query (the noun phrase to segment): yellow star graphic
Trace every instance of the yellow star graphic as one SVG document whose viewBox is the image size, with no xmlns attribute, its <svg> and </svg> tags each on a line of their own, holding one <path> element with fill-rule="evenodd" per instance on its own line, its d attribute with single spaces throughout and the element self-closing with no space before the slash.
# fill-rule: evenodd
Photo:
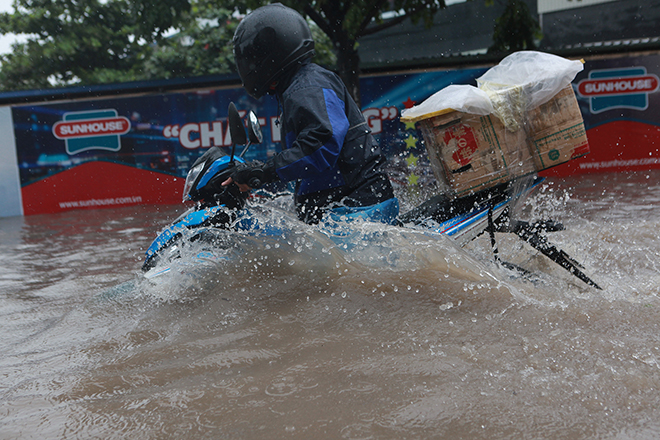
<svg viewBox="0 0 660 440">
<path fill-rule="evenodd" d="M 409 134 L 405 141 L 406 144 L 408 149 L 416 147 L 417 142 L 417 138 Z"/>
<path fill-rule="evenodd" d="M 414 130 L 415 128 L 415 122 L 409 121 L 401 121 L 403 122 L 405 126 L 405 130 Z"/>
<path fill-rule="evenodd" d="M 418 158 L 416 156 L 412 155 L 411 155 L 406 158 L 406 161 L 409 167 L 416 166 L 418 162 Z"/>
<path fill-rule="evenodd" d="M 417 185 L 417 183 L 419 178 L 420 177 L 414 174 L 412 174 L 408 176 L 408 181 L 409 185 Z"/>
</svg>

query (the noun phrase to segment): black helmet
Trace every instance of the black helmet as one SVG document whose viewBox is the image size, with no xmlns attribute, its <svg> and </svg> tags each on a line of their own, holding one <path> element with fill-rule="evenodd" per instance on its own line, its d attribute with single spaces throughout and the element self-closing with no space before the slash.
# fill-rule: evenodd
<svg viewBox="0 0 660 440">
<path fill-rule="evenodd" d="M 281 4 L 276 3 L 258 8 L 249 14 L 239 23 L 233 38 L 234 55 L 240 77 L 247 92 L 255 98 L 259 98 L 267 92 L 273 82 L 279 80 L 279 76 L 290 66 L 314 54 L 314 42 L 306 20 L 296 11 Z"/>
</svg>

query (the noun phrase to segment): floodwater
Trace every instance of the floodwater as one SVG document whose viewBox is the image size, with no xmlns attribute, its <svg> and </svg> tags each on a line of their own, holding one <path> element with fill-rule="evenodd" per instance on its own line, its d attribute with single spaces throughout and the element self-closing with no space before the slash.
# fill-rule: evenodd
<svg viewBox="0 0 660 440">
<path fill-rule="evenodd" d="M 189 278 L 176 275 L 156 285 L 140 279 L 139 271 L 144 251 L 157 232 L 182 211 L 179 206 L 141 207 L 0 219 L 0 439 L 312 439 L 658 439 L 660 433 L 660 171 L 613 175 L 596 175 L 570 180 L 550 180 L 518 210 L 521 218 L 551 218 L 563 222 L 567 230 L 552 233 L 549 239 L 581 263 L 603 291 L 589 287 L 519 241 L 498 233 L 500 257 L 530 270 L 526 276 L 494 264 L 488 238 L 482 236 L 461 250 L 450 242 L 391 227 L 363 232 L 371 238 L 354 249 L 328 245 L 319 233 L 306 225 L 278 242 L 243 242 L 244 251 L 233 264 L 221 264 Z"/>
</svg>

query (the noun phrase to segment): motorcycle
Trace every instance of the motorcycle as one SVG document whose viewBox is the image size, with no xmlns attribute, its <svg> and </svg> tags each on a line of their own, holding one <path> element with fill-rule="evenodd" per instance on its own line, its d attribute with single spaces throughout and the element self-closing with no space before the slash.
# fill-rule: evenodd
<svg viewBox="0 0 660 440">
<path fill-rule="evenodd" d="M 237 163 L 245 163 L 244 156 L 251 145 L 261 143 L 263 138 L 257 117 L 252 111 L 248 112 L 245 125 L 232 101 L 228 109 L 228 122 L 232 143 L 230 155 L 218 147 L 212 147 L 196 160 L 188 173 L 184 186 L 183 200 L 196 203 L 161 232 L 146 250 L 142 271 L 145 278 L 153 280 L 171 271 L 181 259 L 184 249 L 193 249 L 193 258 L 185 263 L 193 265 L 232 259 L 233 254 L 232 242 L 226 238 L 228 231 L 258 231 L 262 234 L 275 236 L 283 234 L 277 226 L 259 223 L 247 205 L 248 193 L 239 191 L 237 185 L 221 186 L 231 174 Z M 543 178 L 530 177 L 526 183 L 508 182 L 461 198 L 452 198 L 444 194 L 437 195 L 399 217 L 399 226 L 451 237 L 460 247 L 484 233 L 489 234 L 495 260 L 507 268 L 527 273 L 525 269 L 506 262 L 500 258 L 494 233 L 513 233 L 591 287 L 601 288 L 585 274 L 581 265 L 547 241 L 546 233 L 563 230 L 562 224 L 551 221 L 528 222 L 512 219 L 511 214 L 513 202 L 527 196 L 540 186 Z M 261 181 L 250 181 L 251 188 L 260 187 Z M 238 145 L 245 145 L 240 155 L 234 154 Z M 338 240 L 346 240 L 345 234 L 335 234 Z M 196 243 L 204 243 L 199 247 L 192 247 Z"/>
</svg>

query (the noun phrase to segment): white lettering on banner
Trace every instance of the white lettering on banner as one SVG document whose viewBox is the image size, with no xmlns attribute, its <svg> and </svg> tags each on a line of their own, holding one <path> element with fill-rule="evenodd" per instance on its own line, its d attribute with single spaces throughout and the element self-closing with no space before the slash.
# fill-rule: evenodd
<svg viewBox="0 0 660 440">
<path fill-rule="evenodd" d="M 372 108 L 368 108 L 363 111 L 364 116 L 370 129 L 372 130 L 372 134 L 376 134 L 381 133 L 383 129 L 382 125 L 382 121 L 395 119 L 399 116 L 399 112 L 397 107 L 393 107 Z"/>
<path fill-rule="evenodd" d="M 64 209 L 69 208 L 97 207 L 102 206 L 108 206 L 129 204 L 142 203 L 142 196 L 131 196 L 129 197 L 124 197 L 101 199 L 92 199 L 79 201 L 61 202 L 59 204 L 60 208 Z"/>
<path fill-rule="evenodd" d="M 222 122 L 218 121 L 212 122 L 192 123 L 188 123 L 180 127 L 179 125 L 168 125 L 164 127 L 162 133 L 165 138 L 178 138 L 179 142 L 184 148 L 191 149 L 196 149 L 202 147 L 221 146 L 230 145 L 228 129 L 224 137 L 223 132 Z"/>
<path fill-rule="evenodd" d="M 162 133 L 165 138 L 177 138 L 182 146 L 187 149 L 208 148 L 212 146 L 228 146 L 232 144 L 231 139 L 230 132 L 227 128 L 223 134 L 223 122 L 219 121 L 210 121 L 212 122 L 187 123 L 181 126 L 177 124 L 173 125 L 167 125 L 163 128 Z M 362 112 L 373 134 L 377 134 L 383 131 L 383 121 L 396 119 L 399 115 L 399 111 L 397 107 L 389 106 L 391 107 L 373 108 L 368 108 Z M 282 138 L 281 129 L 281 124 L 278 125 L 279 117 L 270 117 L 269 121 L 264 118 L 259 118 L 259 124 L 262 128 L 269 123 L 271 135 L 271 142 L 276 143 L 281 142 Z M 245 114 L 245 111 L 241 111 L 240 114 Z"/>
<path fill-rule="evenodd" d="M 657 76 L 653 75 L 647 75 L 643 76 L 638 76 L 627 78 L 614 78 L 590 79 L 581 81 L 578 85 L 578 90 L 581 95 L 586 97 L 608 95 L 634 93 L 650 93 L 655 92 L 658 88 L 659 82 Z"/>
<path fill-rule="evenodd" d="M 199 124 L 200 130 L 200 137 L 202 146 L 221 145 L 223 144 L 222 127 L 222 123 L 218 121 L 212 123 L 212 129 L 210 129 L 210 124 L 207 122 Z"/>
<path fill-rule="evenodd" d="M 178 124 L 173 126 L 169 125 L 164 127 L 163 132 L 163 136 L 167 138 L 176 137 L 180 136 L 179 135 L 179 128 Z"/>
<path fill-rule="evenodd" d="M 364 116 L 370 129 L 371 129 L 374 134 L 382 132 L 382 122 L 380 118 L 379 119 L 380 113 L 379 109 L 371 108 L 363 111 Z"/>
<path fill-rule="evenodd" d="M 270 119 L 271 139 L 273 143 L 281 142 L 282 139 L 281 134 L 281 125 L 279 121 L 280 117 L 271 117 Z"/>
<path fill-rule="evenodd" d="M 232 144 L 231 138 L 231 134 L 229 129 L 227 129 L 225 134 L 224 141 L 222 145 L 227 146 L 228 146 Z"/>
<path fill-rule="evenodd" d="M 626 80 L 612 81 L 592 83 L 585 85 L 585 91 L 589 94 L 605 92 L 614 92 L 637 91 L 648 91 L 653 89 L 652 81 L 649 79 L 643 79 L 641 80 L 630 81 Z"/>
<path fill-rule="evenodd" d="M 594 169 L 596 170 L 616 168 L 623 168 L 641 166 L 647 166 L 660 164 L 660 158 L 650 157 L 652 158 L 644 158 L 623 160 L 617 159 L 608 161 L 594 162 L 585 162 L 579 164 L 580 169 Z"/>
<path fill-rule="evenodd" d="M 199 124 L 189 123 L 180 128 L 179 140 L 181 144 L 184 148 L 191 149 L 195 149 L 200 147 L 201 143 L 199 139 L 192 140 L 190 136 L 191 132 L 199 133 Z"/>
<path fill-rule="evenodd" d="M 121 135 L 127 133 L 130 128 L 130 123 L 127 118 L 120 117 L 102 119 L 74 121 L 60 121 L 53 125 L 53 134 L 58 139 L 64 139 L 85 137 L 103 135 Z"/>
</svg>

